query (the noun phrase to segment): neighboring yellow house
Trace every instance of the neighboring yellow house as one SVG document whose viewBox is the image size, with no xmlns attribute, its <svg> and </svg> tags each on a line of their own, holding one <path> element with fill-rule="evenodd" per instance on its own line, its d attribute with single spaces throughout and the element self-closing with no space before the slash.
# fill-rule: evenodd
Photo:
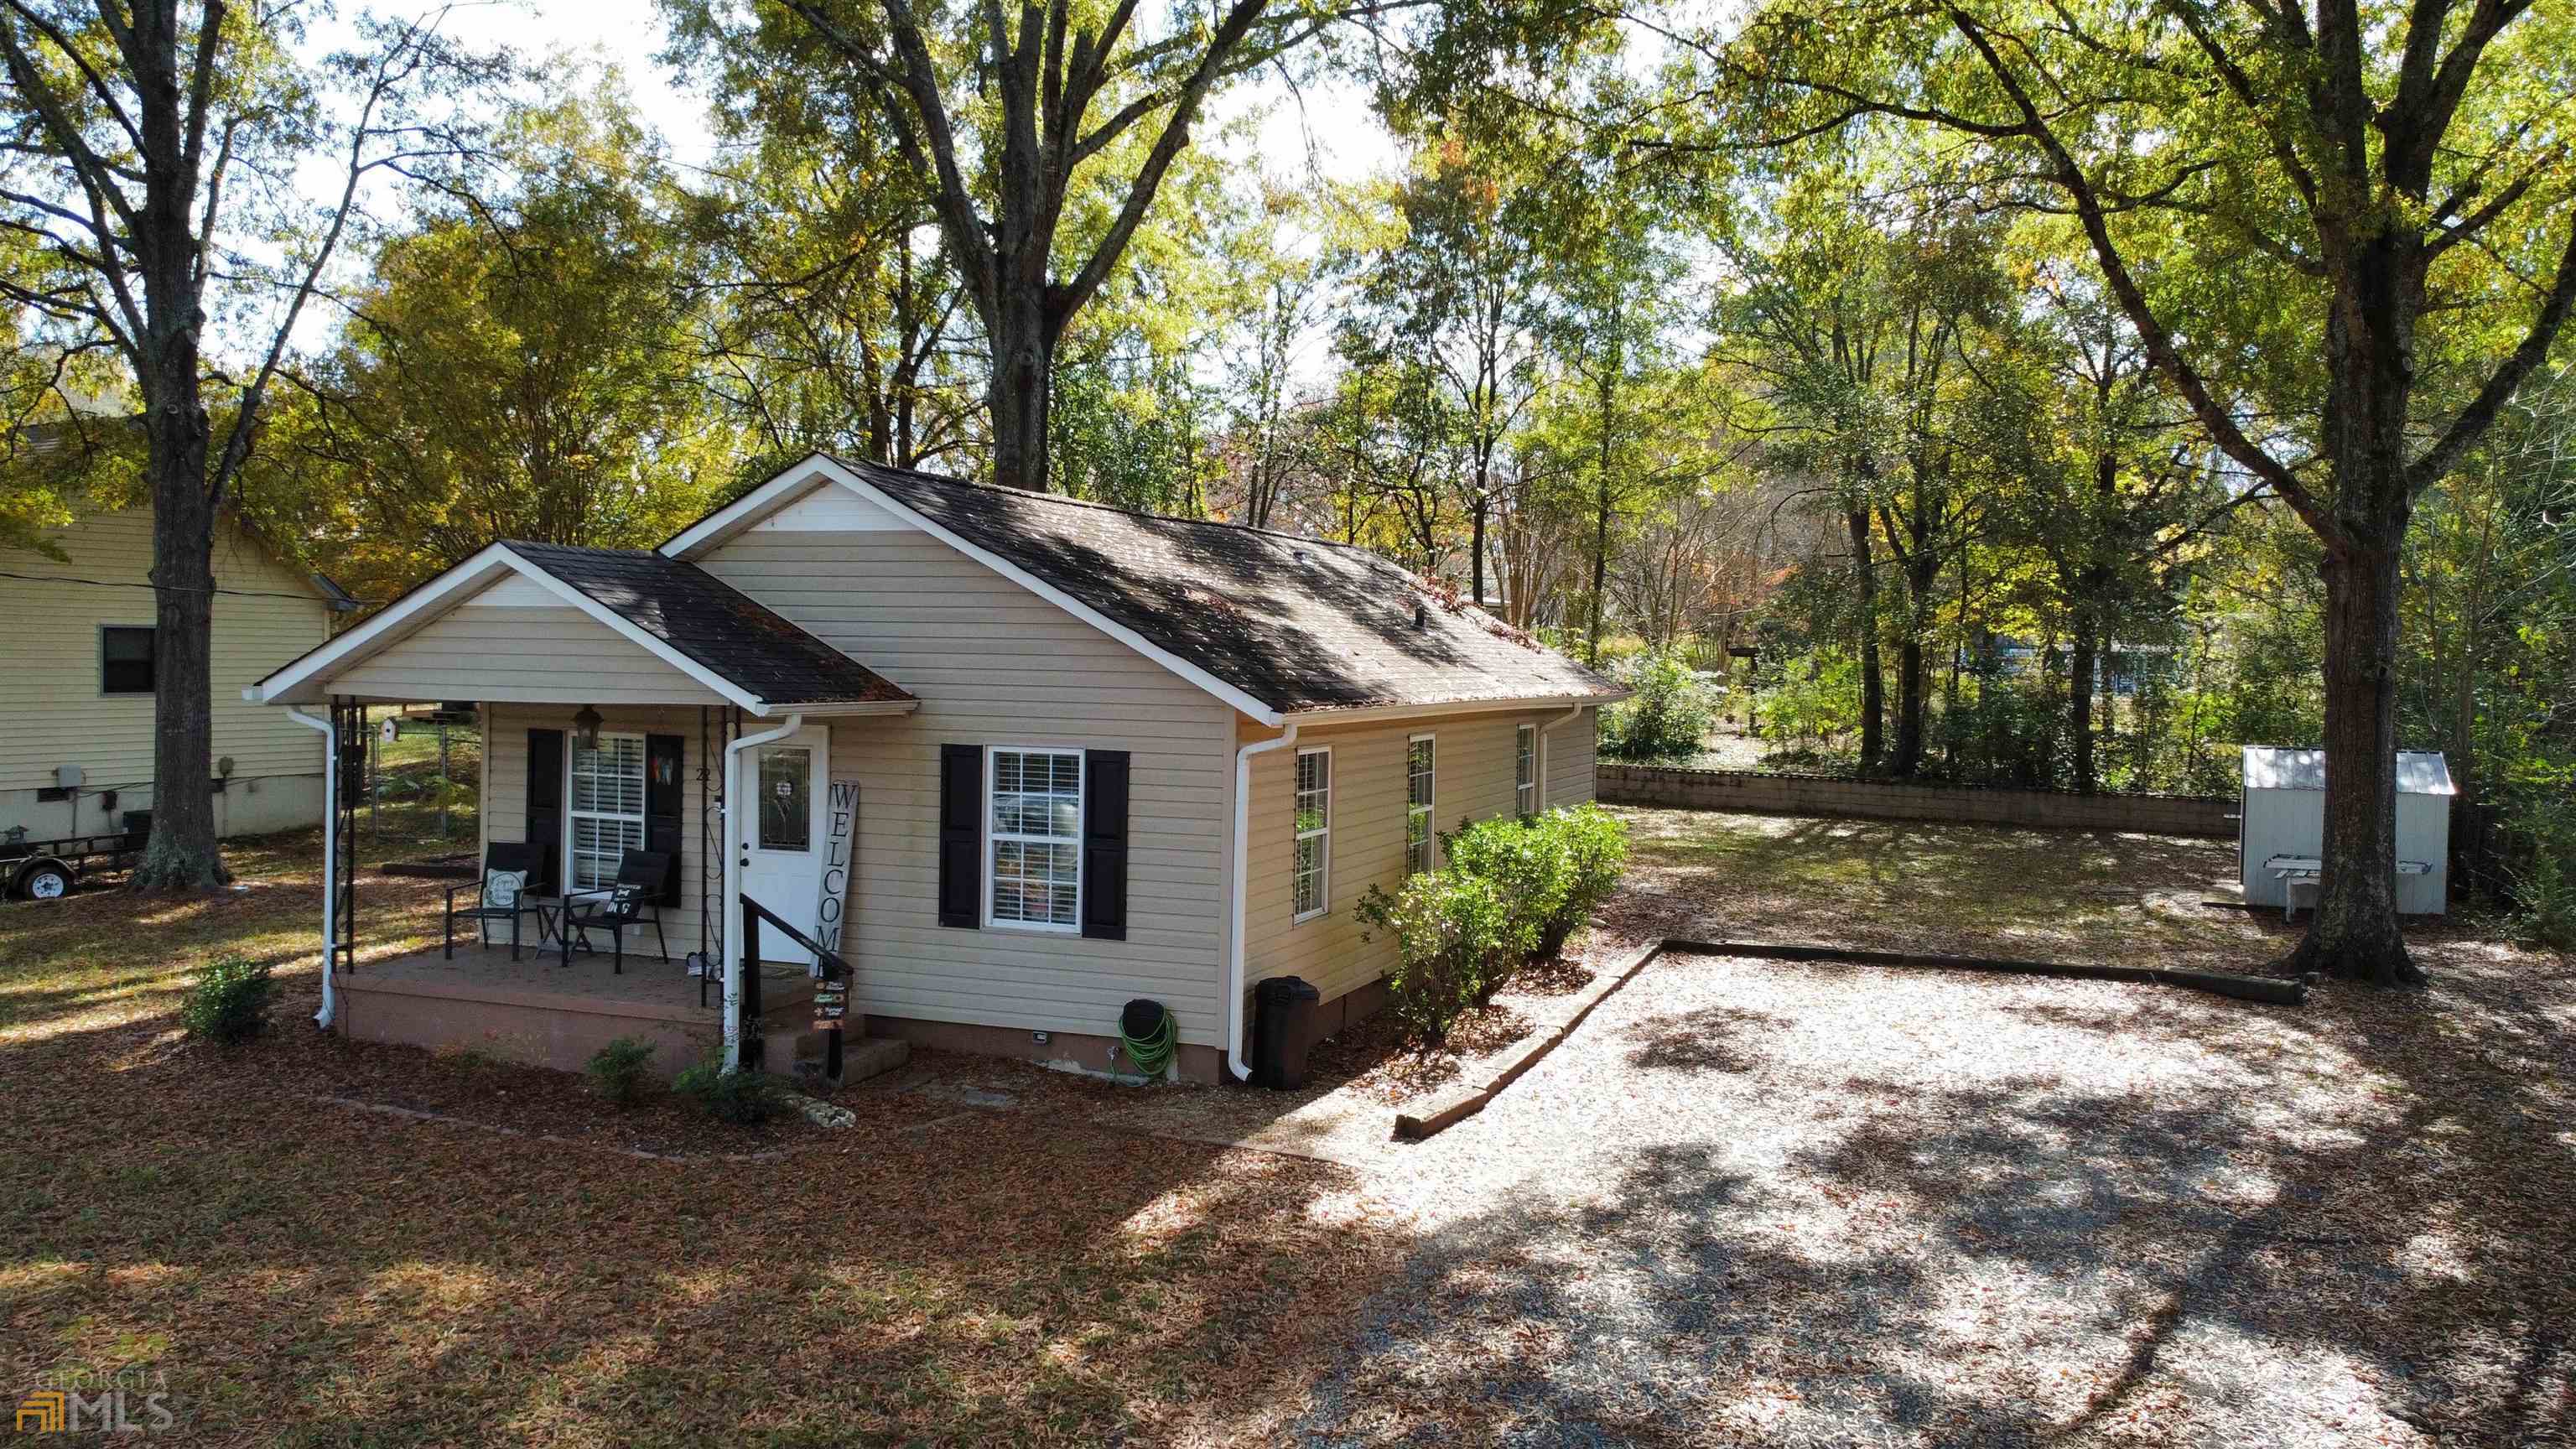
<svg viewBox="0 0 2576 1449">
<path fill-rule="evenodd" d="M 0 547 L 0 760 L 0 837 L 19 827 L 35 840 L 118 830 L 126 812 L 150 809 L 154 794 L 153 594 L 148 584 L 153 520 L 148 506 L 85 515 L 49 537 L 66 557 L 58 561 L 34 550 Z M 222 836 L 246 835 L 317 823 L 322 817 L 322 753 L 315 734 L 277 711 L 244 702 L 241 692 L 283 657 L 323 642 L 345 598 L 323 580 L 293 571 L 245 530 L 226 520 L 214 546 L 213 568 L 218 590 L 212 609 L 212 708 L 215 818 Z"/>
</svg>

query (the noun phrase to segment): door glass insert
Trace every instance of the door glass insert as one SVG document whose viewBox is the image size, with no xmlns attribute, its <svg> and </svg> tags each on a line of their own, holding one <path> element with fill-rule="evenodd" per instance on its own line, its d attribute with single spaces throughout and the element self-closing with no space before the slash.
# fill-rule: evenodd
<svg viewBox="0 0 2576 1449">
<path fill-rule="evenodd" d="M 762 746 L 758 763 L 758 847 L 767 850 L 803 852 L 811 848 L 811 750 L 805 746 Z"/>
</svg>

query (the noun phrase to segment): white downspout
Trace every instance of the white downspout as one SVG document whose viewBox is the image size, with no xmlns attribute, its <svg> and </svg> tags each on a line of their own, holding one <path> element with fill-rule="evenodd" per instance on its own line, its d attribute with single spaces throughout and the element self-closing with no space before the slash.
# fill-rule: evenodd
<svg viewBox="0 0 2576 1449">
<path fill-rule="evenodd" d="M 773 729 L 736 739 L 727 746 L 722 786 L 726 849 L 723 873 L 723 1057 L 726 1071 L 733 1071 L 741 1061 L 739 1015 L 743 987 L 742 924 L 740 907 L 742 852 L 752 848 L 749 840 L 735 841 L 736 802 L 744 798 L 738 791 L 738 759 L 742 751 L 789 736 L 802 727 L 802 715 L 790 713 Z M 746 822 L 757 819 L 755 810 L 742 815 Z"/>
<path fill-rule="evenodd" d="M 1537 770 L 1537 795 L 1540 810 L 1548 807 L 1548 760 L 1547 736 L 1559 727 L 1572 722 L 1592 706 L 1587 703 L 1577 703 L 1566 714 L 1539 726 L 1539 758 L 1534 762 Z"/>
<path fill-rule="evenodd" d="M 1247 955 L 1246 932 L 1248 877 L 1248 847 L 1251 756 L 1295 744 L 1299 726 L 1292 719 L 1278 738 L 1244 745 L 1237 752 L 1235 766 L 1228 976 L 1226 986 L 1227 1022 L 1227 1064 L 1235 1081 L 1248 1079 L 1252 1073 L 1243 1056 L 1243 1000 Z"/>
<path fill-rule="evenodd" d="M 321 1004 L 315 1018 L 318 1030 L 331 1030 L 336 1018 L 336 993 L 334 983 L 334 954 L 336 942 L 337 866 L 337 782 L 338 774 L 336 725 L 328 717 L 317 717 L 295 708 L 285 711 L 290 719 L 322 733 L 325 742 L 324 843 L 323 886 L 323 939 Z"/>
</svg>

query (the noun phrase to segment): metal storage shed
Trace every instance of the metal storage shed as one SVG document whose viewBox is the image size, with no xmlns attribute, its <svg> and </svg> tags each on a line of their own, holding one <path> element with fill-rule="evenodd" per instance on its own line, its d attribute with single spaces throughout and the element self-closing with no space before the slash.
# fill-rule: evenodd
<svg viewBox="0 0 2576 1449">
<path fill-rule="evenodd" d="M 2313 859 L 2322 854 L 2325 759 L 2323 750 L 2248 746 L 2242 750 L 2243 789 L 2240 816 L 2240 862 L 2244 899 L 2249 905 L 2287 907 L 2292 880 L 2273 861 Z M 2452 798 L 2456 794 L 2443 753 L 2402 751 L 2397 754 L 2395 841 L 2398 870 L 2395 899 L 2400 914 L 2442 914 L 2446 908 L 2448 835 Z M 2303 893 L 2301 904 L 2312 904 L 2313 891 Z"/>
</svg>

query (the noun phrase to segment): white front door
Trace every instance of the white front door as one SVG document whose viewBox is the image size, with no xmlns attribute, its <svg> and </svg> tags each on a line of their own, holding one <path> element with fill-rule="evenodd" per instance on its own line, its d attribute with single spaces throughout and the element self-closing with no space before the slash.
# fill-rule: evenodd
<svg viewBox="0 0 2576 1449">
<path fill-rule="evenodd" d="M 742 892 L 811 936 L 817 931 L 823 858 L 827 832 L 828 728 L 813 725 L 781 740 L 747 750 L 739 768 L 751 807 L 744 822 Z M 771 928 L 760 936 L 761 959 L 812 966 L 812 954 Z"/>
</svg>

